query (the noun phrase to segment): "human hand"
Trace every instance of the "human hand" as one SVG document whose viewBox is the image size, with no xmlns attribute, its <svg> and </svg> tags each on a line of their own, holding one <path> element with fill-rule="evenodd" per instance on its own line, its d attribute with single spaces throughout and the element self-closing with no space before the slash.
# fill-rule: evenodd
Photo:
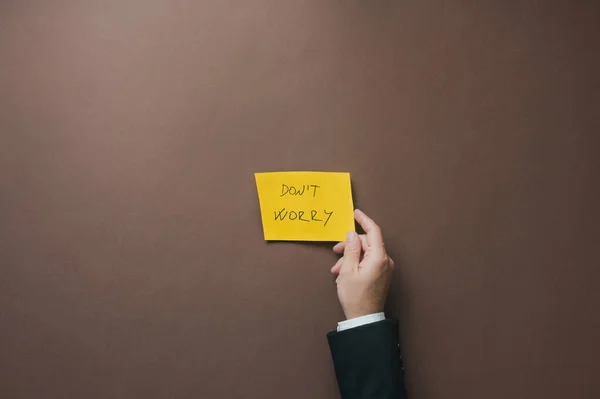
<svg viewBox="0 0 600 399">
<path fill-rule="evenodd" d="M 338 297 L 346 318 L 349 319 L 374 313 L 382 312 L 389 289 L 394 262 L 386 253 L 380 229 L 378 225 L 365 214 L 357 209 L 354 214 L 356 220 L 367 234 L 358 235 L 354 232 L 349 232 L 346 241 L 336 244 L 333 249 L 335 253 L 343 255 L 331 269 L 331 273 L 338 276 L 336 280 Z M 361 252 L 365 253 L 361 260 Z"/>
</svg>

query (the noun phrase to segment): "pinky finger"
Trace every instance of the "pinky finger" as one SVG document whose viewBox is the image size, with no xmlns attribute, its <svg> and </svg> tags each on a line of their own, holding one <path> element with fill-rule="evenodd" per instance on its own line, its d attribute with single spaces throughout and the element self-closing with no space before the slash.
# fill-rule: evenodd
<svg viewBox="0 0 600 399">
<path fill-rule="evenodd" d="M 343 240 L 342 242 L 338 242 L 338 243 L 334 245 L 333 250 L 335 253 L 339 254 L 343 254 L 345 245 L 345 243 Z"/>
<path fill-rule="evenodd" d="M 343 261 L 343 257 L 341 257 L 331 269 L 331 273 L 337 275 L 340 273 Z"/>
</svg>

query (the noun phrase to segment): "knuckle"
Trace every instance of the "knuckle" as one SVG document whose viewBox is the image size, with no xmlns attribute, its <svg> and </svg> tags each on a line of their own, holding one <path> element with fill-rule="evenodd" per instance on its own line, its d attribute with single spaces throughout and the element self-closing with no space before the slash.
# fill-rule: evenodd
<svg viewBox="0 0 600 399">
<path fill-rule="evenodd" d="M 346 253 L 351 254 L 355 254 L 360 253 L 361 250 L 360 247 L 348 247 L 346 251 Z"/>
</svg>

